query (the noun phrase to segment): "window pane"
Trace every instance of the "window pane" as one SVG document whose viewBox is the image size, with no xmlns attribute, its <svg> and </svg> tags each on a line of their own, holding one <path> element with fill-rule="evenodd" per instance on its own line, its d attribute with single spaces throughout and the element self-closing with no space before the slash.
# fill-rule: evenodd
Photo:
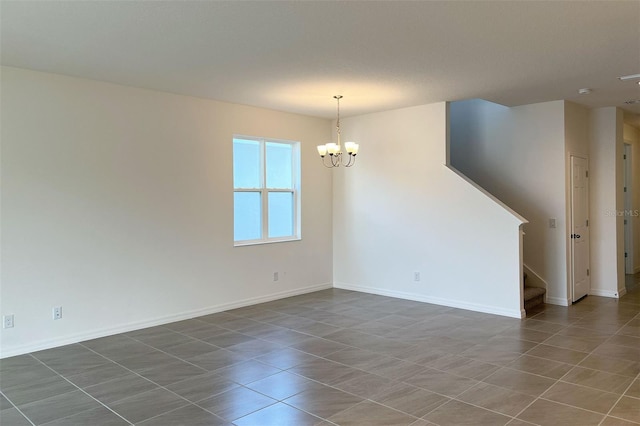
<svg viewBox="0 0 640 426">
<path fill-rule="evenodd" d="M 261 223 L 261 192 L 234 192 L 234 241 L 259 239 L 262 238 Z"/>
<path fill-rule="evenodd" d="M 289 144 L 266 142 L 266 172 L 267 182 L 266 186 L 269 188 L 288 189 L 293 189 L 292 174 L 292 160 L 293 146 Z"/>
<path fill-rule="evenodd" d="M 289 192 L 270 192 L 268 195 L 268 220 L 269 238 L 291 236 L 294 234 L 293 229 L 293 217 L 294 213 L 293 198 L 293 193 Z"/>
<path fill-rule="evenodd" d="M 238 139 L 234 139 L 233 144 L 233 160 L 234 188 L 260 188 L 260 142 L 251 140 Z"/>
</svg>

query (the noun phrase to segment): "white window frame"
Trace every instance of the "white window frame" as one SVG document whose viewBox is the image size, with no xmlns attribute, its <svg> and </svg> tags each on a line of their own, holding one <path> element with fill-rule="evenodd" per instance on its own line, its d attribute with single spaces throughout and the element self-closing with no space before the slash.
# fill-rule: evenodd
<svg viewBox="0 0 640 426">
<path fill-rule="evenodd" d="M 261 238 L 257 239 L 236 241 L 234 236 L 234 247 L 301 240 L 301 227 L 300 223 L 301 201 L 300 189 L 301 185 L 300 160 L 300 142 L 287 140 L 267 138 L 234 134 L 232 144 L 237 139 L 250 140 L 259 142 L 260 146 L 260 188 L 239 188 L 233 187 L 234 194 L 237 192 L 259 192 L 261 200 L 261 229 L 262 233 Z M 293 188 L 289 189 L 275 188 L 266 188 L 266 143 L 288 144 L 292 146 L 292 176 Z M 268 206 L 269 193 L 275 193 L 277 192 L 293 193 L 293 235 L 281 237 L 268 238 Z"/>
</svg>

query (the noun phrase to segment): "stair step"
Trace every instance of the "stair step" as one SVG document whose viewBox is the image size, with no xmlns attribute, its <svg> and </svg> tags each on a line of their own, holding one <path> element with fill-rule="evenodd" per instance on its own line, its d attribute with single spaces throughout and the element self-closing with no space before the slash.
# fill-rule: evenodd
<svg viewBox="0 0 640 426">
<path fill-rule="evenodd" d="M 523 295 L 524 301 L 524 307 L 525 311 L 532 309 L 534 307 L 544 303 L 544 296 L 546 292 L 546 289 L 538 287 L 524 287 Z"/>
<path fill-rule="evenodd" d="M 525 287 L 524 290 L 523 294 L 525 302 L 539 296 L 543 296 L 546 292 L 547 291 L 543 288 L 537 287 Z"/>
</svg>

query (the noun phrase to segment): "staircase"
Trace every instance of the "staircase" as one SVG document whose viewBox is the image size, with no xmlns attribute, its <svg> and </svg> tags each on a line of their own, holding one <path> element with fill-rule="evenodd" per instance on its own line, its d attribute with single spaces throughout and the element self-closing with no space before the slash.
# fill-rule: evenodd
<svg viewBox="0 0 640 426">
<path fill-rule="evenodd" d="M 544 303 L 544 297 L 546 292 L 545 288 L 529 286 L 527 280 L 527 275 L 525 272 L 524 277 L 524 289 L 523 293 L 524 303 L 524 307 L 525 311 L 531 310 L 533 308 L 543 303 Z"/>
</svg>

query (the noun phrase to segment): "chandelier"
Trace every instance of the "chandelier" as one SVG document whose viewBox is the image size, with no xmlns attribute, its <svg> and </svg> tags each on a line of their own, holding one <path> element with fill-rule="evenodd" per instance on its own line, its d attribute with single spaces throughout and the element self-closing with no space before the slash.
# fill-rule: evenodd
<svg viewBox="0 0 640 426">
<path fill-rule="evenodd" d="M 344 147 L 348 156 L 346 160 L 344 154 L 342 151 L 341 143 L 340 120 L 340 100 L 343 95 L 335 95 L 334 97 L 337 101 L 337 123 L 336 127 L 337 133 L 337 143 L 332 142 L 322 145 L 317 146 L 317 149 L 320 156 L 325 167 L 330 168 L 343 166 L 346 167 L 352 167 L 355 163 L 355 158 L 359 149 L 359 144 L 352 142 L 345 142 Z M 327 153 L 329 156 L 329 163 L 325 160 Z"/>
</svg>

